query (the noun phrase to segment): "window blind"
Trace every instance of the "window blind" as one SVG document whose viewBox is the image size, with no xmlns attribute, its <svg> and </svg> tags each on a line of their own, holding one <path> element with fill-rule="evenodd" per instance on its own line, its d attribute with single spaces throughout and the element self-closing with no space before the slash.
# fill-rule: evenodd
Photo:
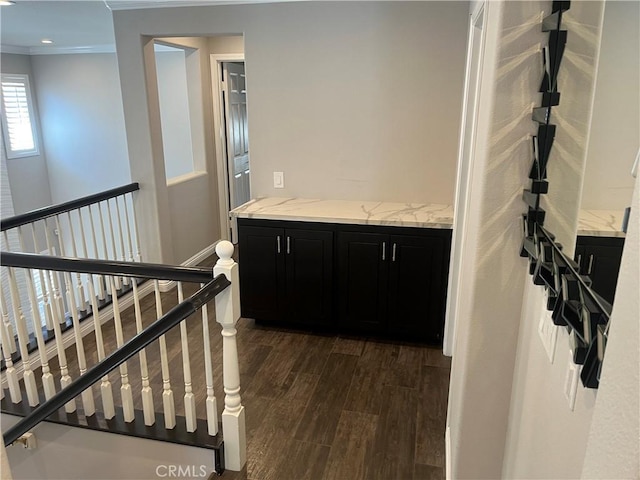
<svg viewBox="0 0 640 480">
<path fill-rule="evenodd" d="M 2 88 L 1 86 L 3 127 L 8 158 L 36 155 L 38 151 L 34 128 L 28 77 L 24 75 L 2 75 Z"/>
</svg>

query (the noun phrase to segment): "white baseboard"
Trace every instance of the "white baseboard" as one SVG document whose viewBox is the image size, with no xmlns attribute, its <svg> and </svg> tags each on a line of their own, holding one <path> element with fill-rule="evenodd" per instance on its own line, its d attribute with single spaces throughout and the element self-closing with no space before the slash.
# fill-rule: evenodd
<svg viewBox="0 0 640 480">
<path fill-rule="evenodd" d="M 185 261 L 181 263 L 181 266 L 196 266 L 207 258 L 215 253 L 215 246 L 222 240 L 218 240 L 212 244 L 208 246 Z M 173 289 L 176 285 L 176 281 L 164 280 L 160 280 L 159 283 L 159 288 L 161 292 L 165 293 Z"/>
<path fill-rule="evenodd" d="M 451 442 L 450 427 L 447 426 L 445 432 L 445 480 L 452 480 L 451 449 Z"/>
</svg>

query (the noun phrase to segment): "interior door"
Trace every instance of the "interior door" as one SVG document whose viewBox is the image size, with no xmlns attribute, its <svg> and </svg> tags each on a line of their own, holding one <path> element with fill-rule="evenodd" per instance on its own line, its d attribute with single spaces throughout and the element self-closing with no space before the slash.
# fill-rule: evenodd
<svg viewBox="0 0 640 480">
<path fill-rule="evenodd" d="M 227 159 L 227 166 L 229 190 L 229 204 L 231 209 L 243 204 L 250 200 L 250 181 L 249 148 L 247 113 L 247 101 L 245 67 L 243 62 L 225 62 L 222 64 L 223 72 L 224 109 L 226 127 Z"/>
</svg>

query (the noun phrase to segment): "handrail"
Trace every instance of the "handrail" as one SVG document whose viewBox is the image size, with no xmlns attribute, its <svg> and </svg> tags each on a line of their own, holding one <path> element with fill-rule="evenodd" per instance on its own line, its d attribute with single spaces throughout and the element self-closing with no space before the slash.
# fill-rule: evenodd
<svg viewBox="0 0 640 480">
<path fill-rule="evenodd" d="M 216 296 L 232 283 L 223 275 L 219 275 L 212 280 L 190 297 L 172 309 L 141 332 L 128 341 L 119 349 L 108 356 L 51 398 L 35 409 L 27 416 L 6 431 L 3 436 L 5 446 L 10 445 L 26 432 L 38 424 L 85 390 L 174 327 Z"/>
<path fill-rule="evenodd" d="M 66 202 L 51 206 L 48 206 L 8 218 L 0 220 L 0 232 L 17 227 L 62 213 L 77 209 L 135 191 L 139 190 L 139 183 L 131 183 L 131 184 L 119 187 Z"/>
<path fill-rule="evenodd" d="M 11 267 L 46 270 L 83 273 L 88 274 L 124 276 L 128 277 L 202 283 L 210 281 L 213 277 L 213 272 L 212 268 L 198 267 L 172 266 L 161 264 L 137 262 L 127 262 L 111 260 L 84 259 L 12 252 L 0 252 L 0 263 L 4 266 Z"/>
</svg>

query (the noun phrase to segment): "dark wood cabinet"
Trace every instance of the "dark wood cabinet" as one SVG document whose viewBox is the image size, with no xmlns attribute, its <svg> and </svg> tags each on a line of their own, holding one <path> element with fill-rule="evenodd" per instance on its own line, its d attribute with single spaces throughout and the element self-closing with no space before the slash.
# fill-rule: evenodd
<svg viewBox="0 0 640 480">
<path fill-rule="evenodd" d="M 366 332 L 381 332 L 387 328 L 388 274 L 389 269 L 386 260 L 386 244 L 388 240 L 388 235 L 372 233 L 356 232 L 338 232 L 338 244 L 339 266 L 338 270 L 339 282 L 339 313 L 341 322 L 347 327 Z"/>
<path fill-rule="evenodd" d="M 333 231 L 289 228 L 266 226 L 264 224 L 248 225 L 239 220 L 239 256 L 241 308 L 243 316 L 268 321 L 280 321 L 307 324 L 326 323 L 332 320 L 333 298 L 332 286 L 333 270 Z"/>
<path fill-rule="evenodd" d="M 578 263 L 580 267 L 580 271 L 588 275 L 592 281 L 592 289 L 610 303 L 613 304 L 618 276 L 624 244 L 624 238 L 612 237 L 578 236 L 575 251 L 575 259 Z"/>
<path fill-rule="evenodd" d="M 390 316 L 393 322 L 393 328 L 402 334 L 416 334 L 419 338 L 441 343 L 444 327 L 446 291 L 449 259 L 449 250 L 446 239 L 442 236 L 429 235 L 420 237 L 412 236 L 391 236 L 390 241 L 391 256 L 389 294 Z"/>
<path fill-rule="evenodd" d="M 451 234 L 451 230 L 380 226 L 346 225 L 268 220 L 238 219 L 240 284 L 242 315 L 262 321 L 291 323 L 299 326 L 320 325 L 341 331 L 399 336 L 434 343 L 442 343 Z"/>
<path fill-rule="evenodd" d="M 345 326 L 369 333 L 383 332 L 435 342 L 441 342 L 443 330 L 449 255 L 447 231 L 435 232 L 425 230 L 419 235 L 398 235 L 377 233 L 343 232 L 338 233 L 340 321 Z"/>
</svg>

